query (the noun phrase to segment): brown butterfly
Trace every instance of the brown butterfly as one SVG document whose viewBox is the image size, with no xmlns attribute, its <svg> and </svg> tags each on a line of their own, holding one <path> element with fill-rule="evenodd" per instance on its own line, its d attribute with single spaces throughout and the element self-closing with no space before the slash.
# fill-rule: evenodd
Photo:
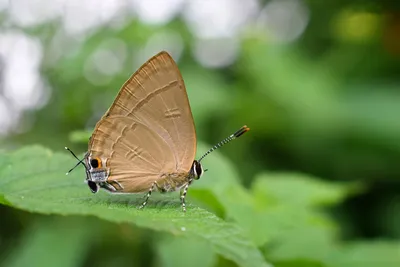
<svg viewBox="0 0 400 267">
<path fill-rule="evenodd" d="M 243 126 L 237 131 L 213 147 L 198 160 L 195 160 L 196 146 L 196 134 L 191 110 L 183 79 L 177 65 L 169 54 L 163 51 L 154 56 L 138 69 L 122 87 L 113 104 L 96 125 L 88 146 L 88 151 L 82 160 L 78 159 L 72 151 L 67 148 L 79 162 L 67 174 L 80 164 L 84 164 L 86 171 L 86 180 L 91 192 L 96 193 L 100 187 L 111 192 L 128 193 L 135 193 L 148 192 L 140 208 L 144 207 L 153 191 L 166 192 L 181 190 L 181 200 L 183 211 L 186 211 L 185 199 L 188 188 L 193 181 L 199 179 L 204 172 L 200 161 L 211 152 L 243 134 L 249 130 L 248 126 Z"/>
</svg>

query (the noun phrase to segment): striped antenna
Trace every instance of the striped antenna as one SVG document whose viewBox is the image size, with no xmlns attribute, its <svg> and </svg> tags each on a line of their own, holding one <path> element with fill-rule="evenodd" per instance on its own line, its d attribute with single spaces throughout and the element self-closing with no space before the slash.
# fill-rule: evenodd
<svg viewBox="0 0 400 267">
<path fill-rule="evenodd" d="M 217 149 L 228 143 L 233 140 L 239 137 L 251 129 L 244 125 L 238 130 L 234 133 L 229 136 L 215 145 L 210 149 L 202 156 L 200 158 L 198 161 L 199 162 L 212 152 Z"/>
</svg>

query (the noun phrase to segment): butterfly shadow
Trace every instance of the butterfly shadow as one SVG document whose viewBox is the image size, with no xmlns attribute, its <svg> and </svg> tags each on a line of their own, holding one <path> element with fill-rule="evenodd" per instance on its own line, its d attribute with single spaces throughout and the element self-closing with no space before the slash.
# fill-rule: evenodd
<svg viewBox="0 0 400 267">
<path fill-rule="evenodd" d="M 107 208 L 122 208 L 126 207 L 133 208 L 131 207 L 139 208 L 143 203 L 145 199 L 145 194 L 110 194 L 104 191 L 101 195 L 101 201 L 109 207 Z M 160 193 L 156 192 L 151 195 L 144 209 L 162 209 L 169 208 L 174 209 L 181 208 L 181 203 L 179 198 L 179 194 L 171 193 Z M 96 197 L 100 197 L 100 196 L 93 196 Z"/>
</svg>

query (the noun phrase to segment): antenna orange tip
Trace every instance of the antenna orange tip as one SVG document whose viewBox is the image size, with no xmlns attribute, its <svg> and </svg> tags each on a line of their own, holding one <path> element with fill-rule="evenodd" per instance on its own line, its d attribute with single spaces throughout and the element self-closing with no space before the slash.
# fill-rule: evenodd
<svg viewBox="0 0 400 267">
<path fill-rule="evenodd" d="M 233 136 L 237 137 L 236 138 L 241 136 L 242 135 L 246 132 L 250 130 L 250 128 L 245 125 L 241 127 L 238 131 L 233 134 Z"/>
</svg>

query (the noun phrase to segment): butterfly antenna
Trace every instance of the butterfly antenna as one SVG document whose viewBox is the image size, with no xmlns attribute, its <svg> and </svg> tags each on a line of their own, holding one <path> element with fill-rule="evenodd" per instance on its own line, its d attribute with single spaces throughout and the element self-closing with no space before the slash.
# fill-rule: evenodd
<svg viewBox="0 0 400 267">
<path fill-rule="evenodd" d="M 85 168 L 86 169 L 87 169 L 85 164 L 83 162 L 84 159 L 81 159 L 81 160 L 76 156 L 74 152 L 67 147 L 64 148 L 69 151 L 78 161 L 78 163 L 65 174 L 67 175 L 71 172 L 80 164 L 82 164 Z"/>
<path fill-rule="evenodd" d="M 218 143 L 210 149 L 202 156 L 200 158 L 198 161 L 199 162 L 203 159 L 209 154 L 215 150 L 219 148 L 233 140 L 239 137 L 251 129 L 244 125 L 238 130 L 237 131 L 226 138 Z"/>
</svg>

